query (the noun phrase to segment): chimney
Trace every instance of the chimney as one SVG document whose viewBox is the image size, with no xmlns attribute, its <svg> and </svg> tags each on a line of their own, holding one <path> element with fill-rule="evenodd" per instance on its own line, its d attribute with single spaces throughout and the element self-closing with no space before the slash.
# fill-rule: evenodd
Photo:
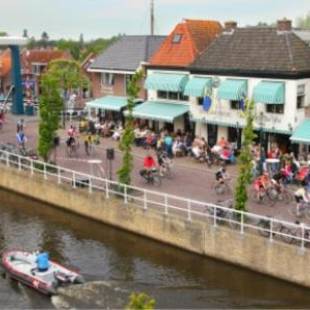
<svg viewBox="0 0 310 310">
<path fill-rule="evenodd" d="M 228 21 L 224 23 L 225 27 L 225 31 L 227 32 L 231 32 L 237 28 L 237 22 L 233 21 Z"/>
<path fill-rule="evenodd" d="M 277 30 L 280 31 L 291 31 L 292 29 L 292 21 L 285 18 L 281 20 L 278 20 L 277 23 Z"/>
</svg>

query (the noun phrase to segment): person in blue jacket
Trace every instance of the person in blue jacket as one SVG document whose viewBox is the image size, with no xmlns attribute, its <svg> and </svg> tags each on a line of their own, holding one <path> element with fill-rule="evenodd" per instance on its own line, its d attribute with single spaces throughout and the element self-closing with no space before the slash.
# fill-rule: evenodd
<svg viewBox="0 0 310 310">
<path fill-rule="evenodd" d="M 47 271 L 49 267 L 49 260 L 48 253 L 46 252 L 41 252 L 37 255 L 36 262 L 38 271 L 41 272 Z"/>
</svg>

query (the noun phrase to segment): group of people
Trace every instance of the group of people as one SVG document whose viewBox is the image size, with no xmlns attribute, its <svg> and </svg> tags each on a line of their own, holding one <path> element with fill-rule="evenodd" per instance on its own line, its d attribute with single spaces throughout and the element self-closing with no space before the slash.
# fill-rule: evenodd
<svg viewBox="0 0 310 310">
<path fill-rule="evenodd" d="M 252 150 L 254 168 L 253 175 L 257 176 L 254 180 L 253 184 L 257 197 L 266 192 L 268 187 L 272 187 L 279 193 L 283 192 L 287 185 L 294 183 L 299 187 L 294 193 L 296 203 L 297 215 L 302 205 L 310 204 L 310 169 L 308 161 L 301 160 L 297 160 L 293 152 L 283 154 L 277 144 L 272 144 L 267 154 L 260 154 L 260 147 L 257 145 L 253 145 Z M 260 165 L 261 171 L 258 168 Z"/>
</svg>

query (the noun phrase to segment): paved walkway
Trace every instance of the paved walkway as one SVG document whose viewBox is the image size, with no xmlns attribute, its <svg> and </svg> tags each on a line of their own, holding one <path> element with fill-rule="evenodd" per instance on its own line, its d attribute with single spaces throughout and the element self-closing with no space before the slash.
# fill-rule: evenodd
<svg viewBox="0 0 310 310">
<path fill-rule="evenodd" d="M 132 176 L 132 181 L 133 185 L 188 198 L 210 202 L 215 202 L 231 198 L 232 194 L 221 196 L 216 195 L 213 189 L 216 167 L 210 168 L 205 164 L 199 163 L 191 158 L 174 158 L 173 177 L 169 179 L 164 178 L 161 187 L 157 188 L 147 184 L 139 175 L 139 171 L 143 165 L 143 158 L 146 151 L 141 148 L 134 147 L 133 151 L 134 157 L 134 170 Z M 66 136 L 64 130 L 60 130 L 61 144 L 57 151 L 57 164 L 75 170 L 87 173 L 92 173 L 97 176 L 108 177 L 109 173 L 108 163 L 106 159 L 106 149 L 112 147 L 115 149 L 115 159 L 112 164 L 112 178 L 116 180 L 116 172 L 120 165 L 121 161 L 121 153 L 118 149 L 117 142 L 113 141 L 109 138 L 102 138 L 100 145 L 95 146 L 92 156 L 86 156 L 84 149 L 83 141 L 80 141 L 80 146 L 76 158 L 69 158 L 66 153 L 65 146 L 65 142 Z M 274 206 L 266 205 L 259 205 L 249 200 L 248 207 L 248 211 L 256 213 L 271 216 L 284 220 L 296 221 L 291 209 L 295 208 L 295 203 L 288 205 L 278 202 Z M 0 143 L 15 143 L 16 123 L 19 118 L 8 114 L 4 127 L 0 132 Z M 36 148 L 38 133 L 38 122 L 36 117 L 28 117 L 24 116 L 25 124 L 25 132 L 28 139 L 27 148 L 31 147 Z M 228 171 L 232 178 L 232 184 L 235 182 L 237 174 L 237 166 L 228 166 Z M 90 164 L 89 161 L 95 159 L 101 160 L 103 164 Z M 307 217 L 302 220 L 310 223 Z"/>
</svg>

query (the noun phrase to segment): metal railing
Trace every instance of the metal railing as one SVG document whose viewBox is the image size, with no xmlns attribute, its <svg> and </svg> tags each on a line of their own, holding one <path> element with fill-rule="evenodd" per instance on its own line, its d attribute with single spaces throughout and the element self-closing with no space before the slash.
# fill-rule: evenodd
<svg viewBox="0 0 310 310">
<path fill-rule="evenodd" d="M 150 210 L 156 211 L 168 216 L 182 217 L 189 221 L 207 221 L 215 227 L 223 225 L 242 234 L 247 233 L 255 233 L 269 239 L 270 242 L 276 241 L 294 244 L 303 250 L 308 247 L 310 248 L 310 227 L 302 223 L 297 224 L 251 213 L 240 211 L 233 209 L 229 206 L 212 204 L 200 201 L 159 192 L 118 183 L 118 182 L 94 176 L 62 167 L 50 164 L 19 155 L 0 150 L 0 164 L 15 168 L 19 170 L 29 171 L 30 176 L 37 174 L 42 174 L 44 179 L 62 185 L 66 185 L 75 189 L 79 188 L 88 190 L 89 193 L 97 192 L 102 193 L 107 200 L 112 196 L 120 198 L 125 205 L 129 203 L 141 208 L 145 211 Z M 230 200 L 225 202 L 230 204 Z"/>
</svg>

